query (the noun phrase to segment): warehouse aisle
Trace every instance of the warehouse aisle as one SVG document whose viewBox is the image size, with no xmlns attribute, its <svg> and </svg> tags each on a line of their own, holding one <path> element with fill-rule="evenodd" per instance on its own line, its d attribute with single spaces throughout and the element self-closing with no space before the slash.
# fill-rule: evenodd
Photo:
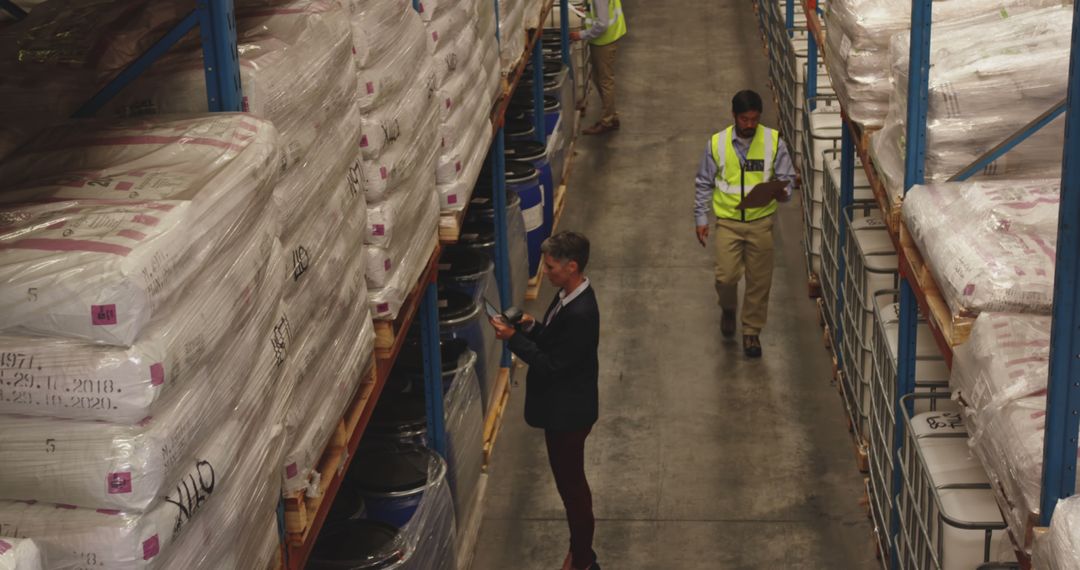
<svg viewBox="0 0 1080 570">
<path fill-rule="evenodd" d="M 585 232 L 593 242 L 593 257 L 587 272 L 596 288 L 602 316 L 601 359 L 601 415 L 585 450 L 597 517 L 596 549 L 604 569 L 875 568 L 869 523 L 861 505 L 862 489 L 840 399 L 829 382 L 831 370 L 812 303 L 807 299 L 797 202 L 784 205 L 777 237 L 778 254 L 769 324 L 762 336 L 765 355 L 759 362 L 744 359 L 739 342 L 722 340 L 712 281 L 712 252 L 696 244 L 691 213 L 693 177 L 708 135 L 728 124 L 731 95 L 749 86 L 768 98 L 764 123 L 777 125 L 766 82 L 767 67 L 750 2 L 738 0 L 623 0 L 631 34 L 621 41 L 617 76 L 622 130 L 605 138 L 580 139 L 562 228 Z M 550 474 L 541 432 L 527 427 L 522 418 L 524 390 L 514 391 L 494 456 L 483 527 L 473 569 L 555 570 L 566 555 L 568 535 L 561 505 Z M 546 285 L 531 311 L 542 312 L 554 292 Z M 599 105 L 594 95 L 586 125 L 594 121 Z"/>
</svg>

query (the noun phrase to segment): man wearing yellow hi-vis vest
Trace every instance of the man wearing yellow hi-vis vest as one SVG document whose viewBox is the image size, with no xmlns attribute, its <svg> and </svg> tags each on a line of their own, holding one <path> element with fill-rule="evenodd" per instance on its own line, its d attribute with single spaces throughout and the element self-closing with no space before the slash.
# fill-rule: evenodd
<svg viewBox="0 0 1080 570">
<path fill-rule="evenodd" d="M 583 130 L 583 134 L 592 135 L 602 134 L 619 128 L 619 120 L 615 104 L 615 65 L 618 40 L 627 33 L 627 27 L 620 0 L 587 0 L 587 29 L 582 32 L 571 32 L 570 40 L 589 42 L 592 68 L 592 79 L 598 90 L 602 101 L 602 116 L 596 124 Z"/>
<path fill-rule="evenodd" d="M 726 337 L 734 337 L 739 283 L 744 274 L 746 278 L 742 316 L 743 348 L 747 357 L 761 357 L 760 333 L 766 322 L 773 267 L 773 225 L 778 203 L 789 201 L 796 178 L 790 155 L 778 132 L 759 124 L 763 106 L 761 97 L 753 91 L 745 90 L 734 95 L 732 107 L 735 123 L 710 138 L 695 181 L 696 191 L 694 212 L 697 238 L 703 247 L 707 245 L 710 221 L 715 223 L 716 260 L 715 285 L 722 313 L 721 332 Z M 781 188 L 764 187 L 745 203 L 745 199 L 757 185 L 774 180 L 787 181 Z"/>
</svg>

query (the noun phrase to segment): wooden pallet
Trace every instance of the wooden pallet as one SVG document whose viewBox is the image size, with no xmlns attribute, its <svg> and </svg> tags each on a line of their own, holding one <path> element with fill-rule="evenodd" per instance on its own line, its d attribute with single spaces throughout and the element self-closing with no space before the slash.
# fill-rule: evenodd
<svg viewBox="0 0 1080 570">
<path fill-rule="evenodd" d="M 432 282 L 436 274 L 441 247 L 439 243 L 439 237 L 436 233 L 431 239 L 430 255 L 427 264 L 394 320 L 374 320 L 376 337 L 375 342 L 375 353 L 377 358 L 381 360 L 392 360 L 400 350 L 408 328 L 417 314 L 424 295 L 425 288 Z"/>
<path fill-rule="evenodd" d="M 951 358 L 952 348 L 964 342 L 969 338 L 975 317 L 953 314 L 936 284 L 932 271 L 905 227 L 901 224 L 900 247 L 900 270 L 915 290 L 923 314 L 928 320 L 943 353 L 951 366 Z"/>
<path fill-rule="evenodd" d="M 302 546 L 309 538 L 316 516 L 328 494 L 330 485 L 338 474 L 343 472 L 348 462 L 350 437 L 356 432 L 365 416 L 365 412 L 373 407 L 373 396 L 377 383 L 375 363 L 371 362 L 365 372 L 353 400 L 338 423 L 317 464 L 316 470 L 322 474 L 319 484 L 317 497 L 307 497 L 305 491 L 298 491 L 285 498 L 285 522 L 287 543 L 295 547 Z"/>
<path fill-rule="evenodd" d="M 500 432 L 505 410 L 508 403 L 511 389 L 510 381 L 511 368 L 500 368 L 493 394 L 492 405 L 485 420 L 483 446 L 483 466 L 484 472 L 488 469 L 495 442 Z"/>
</svg>

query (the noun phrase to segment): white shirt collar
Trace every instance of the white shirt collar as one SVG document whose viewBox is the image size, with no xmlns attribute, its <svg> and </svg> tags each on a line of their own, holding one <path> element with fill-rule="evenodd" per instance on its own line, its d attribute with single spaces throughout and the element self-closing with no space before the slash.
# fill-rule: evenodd
<svg viewBox="0 0 1080 570">
<path fill-rule="evenodd" d="M 589 287 L 590 283 L 589 279 L 586 277 L 578 287 L 568 295 L 565 292 L 565 290 L 560 289 L 559 293 L 560 303 L 563 307 L 567 305 L 579 296 Z"/>
</svg>

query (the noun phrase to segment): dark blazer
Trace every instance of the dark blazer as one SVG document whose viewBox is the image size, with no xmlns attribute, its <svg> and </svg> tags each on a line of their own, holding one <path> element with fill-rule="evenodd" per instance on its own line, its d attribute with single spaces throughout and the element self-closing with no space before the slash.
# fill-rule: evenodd
<svg viewBox="0 0 1080 570">
<path fill-rule="evenodd" d="M 559 301 L 557 294 L 542 320 L 538 320 L 531 331 L 517 333 L 508 340 L 509 349 L 529 365 L 526 381 L 525 416 L 526 422 L 533 427 L 558 431 L 575 431 L 591 427 L 598 418 L 598 373 L 599 311 L 592 285 L 559 311 L 547 327 L 543 323 Z"/>
</svg>

